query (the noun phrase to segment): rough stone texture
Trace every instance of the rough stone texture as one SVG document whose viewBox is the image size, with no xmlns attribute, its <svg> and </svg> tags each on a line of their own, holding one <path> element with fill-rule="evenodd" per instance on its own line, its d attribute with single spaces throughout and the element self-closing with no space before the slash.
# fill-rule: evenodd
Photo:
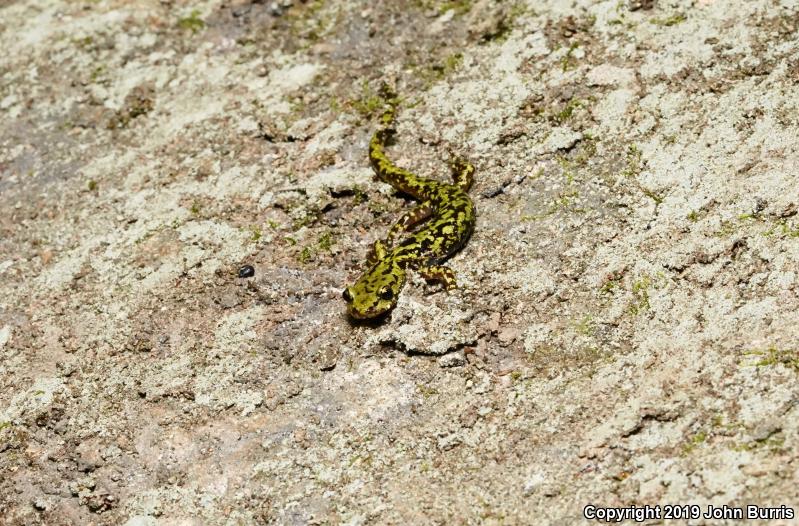
<svg viewBox="0 0 799 526">
<path fill-rule="evenodd" d="M 207 1 L 26 1 L 0 2 L 0 401 L 0 516 L 5 524 L 579 524 L 584 505 L 709 504 L 799 506 L 799 298 L 797 291 L 799 243 L 799 3 L 795 0 L 551 1 Z M 384 79 L 395 82 L 404 99 L 393 157 L 410 169 L 443 177 L 447 148 L 466 154 L 478 167 L 474 196 L 480 214 L 473 240 L 452 260 L 461 288 L 449 294 L 433 290 L 413 275 L 391 319 L 380 325 L 354 325 L 346 319 L 340 289 L 357 276 L 372 239 L 383 234 L 407 203 L 372 178 L 365 155 Z M 236 270 L 247 263 L 256 267 L 253 279 L 239 279 Z"/>
</svg>

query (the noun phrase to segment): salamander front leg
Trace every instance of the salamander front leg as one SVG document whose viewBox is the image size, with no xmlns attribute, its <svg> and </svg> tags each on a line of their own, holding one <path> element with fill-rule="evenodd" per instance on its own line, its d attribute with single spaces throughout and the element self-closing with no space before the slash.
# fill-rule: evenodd
<svg viewBox="0 0 799 526">
<path fill-rule="evenodd" d="M 386 246 L 384 242 L 380 240 L 376 240 L 373 245 L 372 249 L 367 257 L 366 264 L 365 268 L 368 269 L 375 265 L 378 261 L 386 257 L 388 251 Z"/>
<path fill-rule="evenodd" d="M 457 288 L 457 284 L 454 271 L 450 268 L 446 266 L 430 265 L 429 266 L 421 267 L 417 271 L 429 282 L 441 282 L 446 290 L 450 290 Z"/>
</svg>

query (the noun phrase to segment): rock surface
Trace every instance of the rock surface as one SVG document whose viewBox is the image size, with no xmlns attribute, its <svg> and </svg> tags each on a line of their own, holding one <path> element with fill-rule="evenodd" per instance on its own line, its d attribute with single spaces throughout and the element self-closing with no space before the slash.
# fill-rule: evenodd
<svg viewBox="0 0 799 526">
<path fill-rule="evenodd" d="M 582 522 L 583 507 L 666 504 L 799 506 L 799 264 L 799 5 L 795 0 L 555 1 L 184 1 L 32 0 L 0 3 L 0 392 L 0 515 L 9 524 L 569 524 Z M 356 277 L 371 244 L 408 204 L 372 177 L 365 151 L 380 109 L 379 84 L 394 82 L 404 99 L 392 158 L 420 174 L 443 177 L 448 148 L 469 157 L 478 168 L 473 195 L 480 214 L 473 239 L 451 262 L 461 287 L 447 295 L 413 276 L 391 318 L 380 325 L 356 325 L 347 320 L 339 291 Z M 243 265 L 253 265 L 254 277 L 238 278 Z"/>
</svg>

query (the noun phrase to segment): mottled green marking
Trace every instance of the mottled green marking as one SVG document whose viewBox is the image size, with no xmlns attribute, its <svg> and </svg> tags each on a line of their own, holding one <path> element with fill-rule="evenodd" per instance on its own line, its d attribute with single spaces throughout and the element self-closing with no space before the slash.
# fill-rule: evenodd
<svg viewBox="0 0 799 526">
<path fill-rule="evenodd" d="M 455 158 L 450 162 L 454 184 L 448 184 L 417 176 L 395 165 L 389 160 L 384 151 L 388 138 L 391 134 L 397 101 L 393 95 L 389 100 L 389 107 L 382 117 L 382 126 L 371 139 L 369 150 L 370 161 L 379 179 L 420 201 L 419 205 L 405 213 L 389 231 L 385 240 L 375 242 L 372 252 L 367 260 L 367 269 L 357 282 L 344 290 L 343 297 L 347 301 L 349 314 L 356 319 L 374 318 L 386 313 L 395 306 L 399 294 L 405 282 L 407 268 L 416 269 L 426 280 L 442 282 L 448 290 L 456 287 L 455 275 L 451 268 L 439 265 L 464 245 L 472 233 L 476 217 L 476 209 L 467 192 L 473 181 L 474 167 L 464 160 Z M 395 237 L 402 233 L 409 233 L 407 238 L 395 246 Z M 411 227 L 428 220 L 422 227 L 411 233 Z"/>
</svg>

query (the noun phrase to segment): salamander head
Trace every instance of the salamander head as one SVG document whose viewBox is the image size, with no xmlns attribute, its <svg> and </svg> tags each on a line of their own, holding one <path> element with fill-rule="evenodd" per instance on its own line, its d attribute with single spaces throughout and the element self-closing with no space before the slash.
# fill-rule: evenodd
<svg viewBox="0 0 799 526">
<path fill-rule="evenodd" d="M 386 313 L 396 305 L 399 293 L 405 283 L 405 271 L 391 258 L 386 258 L 379 261 L 371 268 L 354 284 L 346 288 L 342 294 L 347 304 L 349 314 L 356 319 L 369 319 L 378 317 Z"/>
</svg>

